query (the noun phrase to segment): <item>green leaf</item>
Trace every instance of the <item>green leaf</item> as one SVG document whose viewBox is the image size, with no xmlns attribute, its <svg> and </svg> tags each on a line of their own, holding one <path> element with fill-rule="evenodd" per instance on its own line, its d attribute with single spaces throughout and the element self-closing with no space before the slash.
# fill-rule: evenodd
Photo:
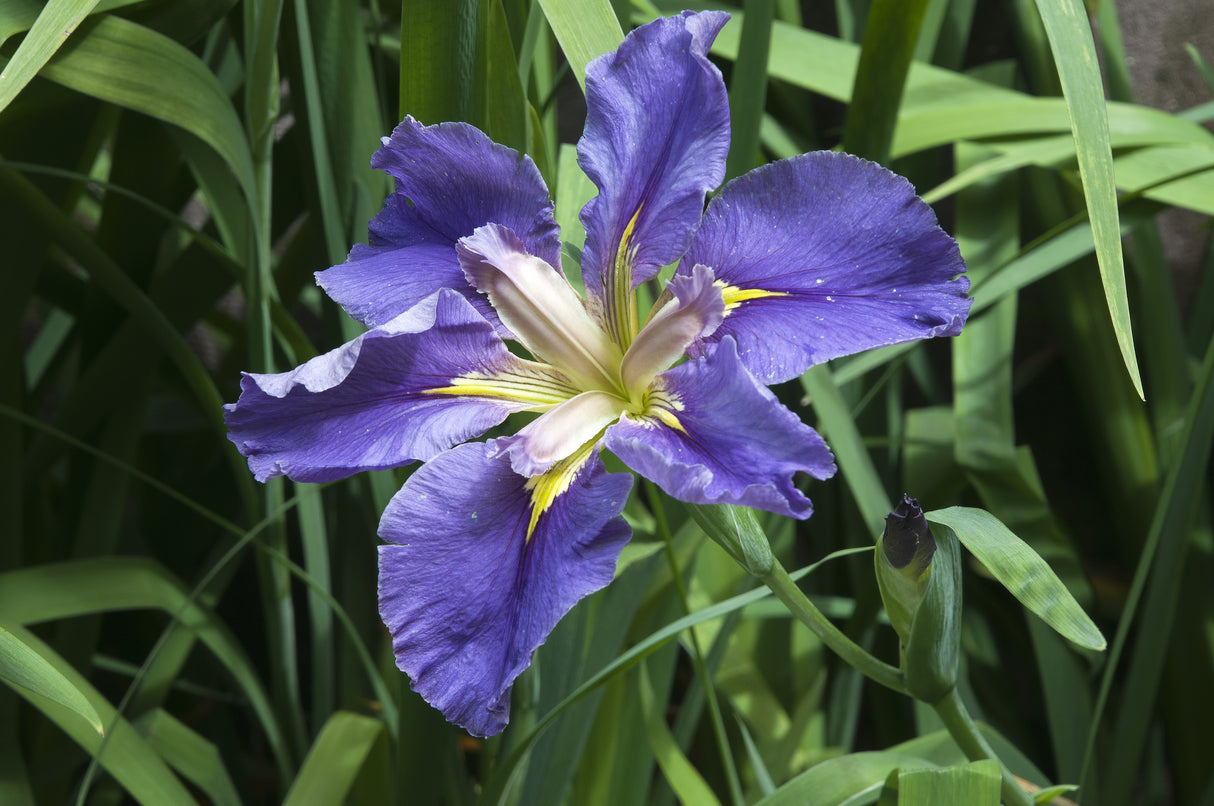
<svg viewBox="0 0 1214 806">
<path fill-rule="evenodd" d="M 216 806 L 239 806 L 241 801 L 216 746 L 164 710 L 156 708 L 136 720 L 135 726 L 149 744 L 168 763 L 182 775 L 200 788 Z"/>
<path fill-rule="evenodd" d="M 1067 639 L 1085 648 L 1102 651 L 1107 645 L 1104 637 L 1051 568 L 1036 552 L 991 514 L 982 510 L 964 507 L 953 507 L 926 513 L 929 521 L 942 524 L 953 530 L 961 542 L 1019 601 Z"/>
<path fill-rule="evenodd" d="M 339 711 L 330 717 L 311 747 L 284 801 L 282 806 L 341 806 L 377 742 L 386 740 L 385 725 L 378 720 L 345 711 Z"/>
<path fill-rule="evenodd" d="M 861 799 L 861 795 L 874 795 L 879 792 L 890 773 L 902 767 L 920 768 L 933 766 L 931 762 L 907 753 L 883 751 L 855 753 L 820 763 L 783 785 L 773 794 L 760 800 L 756 806 L 843 806 L 850 803 L 869 802 Z"/>
<path fill-rule="evenodd" d="M 1076 785 L 1055 785 L 1057 786 L 1047 787 L 1040 790 L 1034 795 L 1034 801 L 1039 804 L 1046 804 L 1050 803 L 1062 795 L 1076 791 L 1080 788 Z"/>
<path fill-rule="evenodd" d="M 259 718 L 271 747 L 286 768 L 282 735 L 269 703 L 269 699 L 243 649 L 225 625 L 212 612 L 191 599 L 180 583 L 155 562 L 147 558 L 102 558 L 29 567 L 0 574 L 0 611 L 9 621 L 26 625 L 83 615 L 152 607 L 171 615 L 184 627 L 193 631 L 227 669 Z M 101 713 L 104 723 L 110 724 L 105 713 Z"/>
<path fill-rule="evenodd" d="M 4 110 L 16 96 L 69 38 L 81 22 L 97 4 L 98 0 L 49 0 L 10 60 L 0 75 L 0 113 Z"/>
<path fill-rule="evenodd" d="M 519 79 L 517 62 L 511 41 L 508 23 L 501 0 L 489 0 L 484 24 L 483 45 L 480 51 L 481 66 L 478 84 L 484 87 L 486 107 L 484 115 L 486 133 L 496 142 L 513 148 L 521 153 L 526 152 L 531 144 L 529 136 L 530 113 L 523 85 Z"/>
<path fill-rule="evenodd" d="M 746 0 L 744 21 L 737 59 L 730 78 L 729 101 L 731 128 L 731 141 L 726 164 L 726 180 L 739 176 L 760 164 L 759 137 L 768 83 L 768 63 L 774 7 L 774 0 Z"/>
<path fill-rule="evenodd" d="M 834 451 L 843 479 L 849 487 L 874 542 L 881 533 L 885 516 L 893 509 L 871 455 L 865 445 L 852 412 L 840 392 L 840 382 L 829 365 L 821 364 L 812 368 L 800 377 L 802 385 L 809 397 L 815 414 L 820 418 L 820 429 Z"/>
<path fill-rule="evenodd" d="M 720 806 L 720 801 L 701 775 L 683 753 L 671 733 L 665 717 L 665 702 L 658 704 L 645 664 L 641 663 L 638 676 L 641 708 L 651 748 L 666 779 L 681 803 L 709 806 Z"/>
<path fill-rule="evenodd" d="M 909 754 L 928 761 L 933 765 L 946 766 L 965 763 L 967 759 L 955 740 L 945 728 L 937 731 L 902 742 L 888 749 L 894 752 Z M 979 721 L 977 725 L 978 732 L 996 754 L 1011 770 L 1014 774 L 1030 782 L 1048 782 L 1047 777 L 1010 741 L 992 727 Z"/>
<path fill-rule="evenodd" d="M 862 48 L 844 132 L 843 143 L 844 150 L 877 162 L 888 163 L 892 139 L 909 67 L 929 0 L 875 0 L 866 21 Z"/>
<path fill-rule="evenodd" d="M 104 731 L 103 725 L 96 711 L 85 696 L 47 660 L 5 628 L 0 625 L 0 679 L 11 686 L 19 686 L 60 704 L 77 714 L 86 721 L 101 735 Z"/>
<path fill-rule="evenodd" d="M 598 192 L 593 182 L 585 175 L 577 161 L 576 147 L 569 144 L 562 144 L 559 149 L 558 164 L 558 180 L 555 199 L 555 216 L 561 229 L 562 240 L 567 247 L 572 247 L 580 251 L 585 241 L 585 231 L 578 218 L 581 208 Z M 582 287 L 582 280 L 579 272 L 566 269 L 566 274 L 571 283 L 580 291 Z"/>
<path fill-rule="evenodd" d="M 898 778 L 898 806 L 999 806 L 1001 778 L 999 762 L 990 759 L 942 769 L 928 769 L 908 770 L 901 772 Z"/>
<path fill-rule="evenodd" d="M 609 0 L 538 0 L 574 74 L 584 92 L 586 64 L 598 56 L 615 50 L 623 40 L 624 34 Z"/>
<path fill-rule="evenodd" d="M 1037 0 L 1036 4 L 1050 42 L 1070 117 L 1087 208 L 1094 232 L 1097 257 L 1107 302 L 1124 363 L 1139 397 L 1143 398 L 1143 388 L 1134 348 L 1125 281 L 1113 164 L 1102 80 L 1084 7 L 1080 0 Z"/>
<path fill-rule="evenodd" d="M 164 122 L 176 125 L 208 144 L 227 162 L 248 198 L 253 198 L 253 167 L 244 132 L 227 94 L 214 74 L 194 54 L 180 44 L 149 29 L 117 17 L 109 16 L 86 21 L 68 44 L 41 71 L 45 78 L 92 97 L 149 115 Z"/>
<path fill-rule="evenodd" d="M 84 678 L 35 635 L 22 627 L 11 625 L 13 635 L 54 666 L 59 674 L 86 697 L 108 730 L 104 736 L 62 704 L 25 689 L 15 689 L 94 758 L 100 754 L 98 763 L 141 804 L 190 804 L 195 802 L 188 791 L 159 756 L 132 727 Z"/>
<path fill-rule="evenodd" d="M 456 120 L 480 124 L 480 120 L 471 120 L 475 54 L 467 43 L 473 42 L 478 24 L 480 1 L 473 0 L 402 0 L 401 12 L 399 112 L 401 117 L 411 115 L 426 125 Z"/>
</svg>

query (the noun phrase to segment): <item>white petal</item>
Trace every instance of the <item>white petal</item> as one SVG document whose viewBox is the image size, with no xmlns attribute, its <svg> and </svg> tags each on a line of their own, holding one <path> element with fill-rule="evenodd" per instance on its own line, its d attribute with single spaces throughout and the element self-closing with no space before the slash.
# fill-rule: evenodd
<svg viewBox="0 0 1214 806">
<path fill-rule="evenodd" d="M 712 269 L 698 264 L 691 275 L 675 277 L 668 286 L 677 299 L 669 303 L 650 319 L 629 348 L 622 361 L 622 379 L 626 390 L 635 397 L 647 388 L 655 376 L 669 368 L 696 340 L 709 335 L 719 326 L 724 316 L 725 304 L 721 287 L 715 284 Z"/>
<path fill-rule="evenodd" d="M 620 351 L 586 310 L 580 297 L 561 274 L 543 260 L 526 252 L 521 241 L 509 229 L 489 223 L 458 242 L 457 251 L 466 277 L 477 290 L 486 294 L 504 324 L 535 357 L 563 370 L 586 388 L 613 389 L 619 386 Z"/>
<path fill-rule="evenodd" d="M 547 471 L 556 462 L 571 455 L 622 414 L 629 404 L 617 395 L 601 391 L 587 391 L 559 404 L 524 427 L 515 436 L 498 440 L 499 444 L 507 445 L 505 452 L 509 454 L 514 471 L 528 477 Z"/>
</svg>

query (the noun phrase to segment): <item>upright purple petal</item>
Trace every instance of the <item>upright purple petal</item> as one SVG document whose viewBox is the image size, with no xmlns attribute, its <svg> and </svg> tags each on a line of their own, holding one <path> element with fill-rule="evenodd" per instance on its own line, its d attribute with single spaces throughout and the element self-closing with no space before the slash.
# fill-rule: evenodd
<svg viewBox="0 0 1214 806">
<path fill-rule="evenodd" d="M 632 275 L 621 280 L 619 288 L 628 291 L 680 257 L 702 214 L 705 194 L 722 182 L 729 143 L 728 103 L 720 73 L 705 55 L 729 15 L 722 12 L 686 13 L 680 16 L 656 20 L 631 31 L 617 51 L 600 57 L 588 64 L 586 84 L 588 115 L 584 134 L 578 145 L 579 163 L 600 191 L 580 213 L 587 232 L 582 261 L 583 276 L 591 303 L 606 304 L 603 294 L 612 294 L 618 254 Z"/>
<path fill-rule="evenodd" d="M 793 484 L 794 473 L 803 472 L 822 480 L 835 472 L 833 457 L 821 437 L 776 400 L 773 394 L 746 371 L 739 359 L 733 339 L 726 339 L 706 357 L 686 362 L 658 376 L 663 388 L 654 396 L 671 400 L 665 408 L 673 417 L 625 418 L 607 429 L 603 444 L 633 470 L 651 479 L 673 497 L 694 504 L 729 503 L 763 509 L 792 517 L 808 518 L 813 504 Z"/>
<path fill-rule="evenodd" d="M 905 179 L 875 164 L 847 154 L 815 152 L 763 166 L 729 183 L 713 201 L 677 273 L 688 275 L 696 264 L 711 266 L 717 278 L 743 294 L 708 342 L 735 337 L 744 365 L 764 382 L 773 383 L 796 377 L 812 365 L 867 349 L 936 336 L 957 335 L 966 319 L 970 305 L 965 267 L 954 241 L 938 227 L 934 214 Z"/>
<path fill-rule="evenodd" d="M 424 460 L 503 421 L 509 412 L 527 407 L 508 400 L 424 393 L 473 371 L 492 375 L 519 369 L 524 362 L 509 353 L 492 328 L 458 293 L 444 290 L 386 324 L 285 374 L 243 374 L 239 402 L 224 407 L 229 437 L 245 457 L 258 481 L 285 474 L 297 481 L 320 482 L 347 476 L 359 471 L 397 467 L 419 459 Z"/>
<path fill-rule="evenodd" d="M 425 126 L 407 116 L 372 158 L 372 165 L 395 177 L 395 191 L 385 201 L 382 211 L 370 222 L 370 245 L 355 245 L 346 262 L 316 274 L 320 286 L 352 316 L 371 327 L 387 321 L 441 288 L 459 289 L 491 321 L 497 322 L 488 304 L 469 287 L 455 255 L 455 242 L 486 223 L 494 222 L 513 229 L 529 252 L 559 267 L 560 244 L 546 185 L 530 158 L 495 143 L 476 128 L 460 122 Z"/>
<path fill-rule="evenodd" d="M 413 688 L 448 718 L 478 736 L 500 733 L 508 721 L 512 681 L 530 664 L 533 652 L 578 600 L 610 583 L 619 554 L 631 533 L 620 514 L 633 483 L 630 474 L 608 474 L 597 457 L 581 466 L 567 490 L 542 514 L 534 532 L 526 538 L 532 499 L 527 479 L 512 472 L 507 456 L 492 456 L 493 446 L 472 442 L 443 453 L 417 470 L 388 505 L 380 524 L 380 536 L 391 543 L 380 547 L 379 603 L 381 616 L 391 634 L 398 667 L 410 676 Z"/>
</svg>

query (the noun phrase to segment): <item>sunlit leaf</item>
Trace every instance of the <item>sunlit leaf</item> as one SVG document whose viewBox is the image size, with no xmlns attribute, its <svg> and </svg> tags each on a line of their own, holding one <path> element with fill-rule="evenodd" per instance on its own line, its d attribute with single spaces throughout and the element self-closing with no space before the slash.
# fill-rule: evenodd
<svg viewBox="0 0 1214 806">
<path fill-rule="evenodd" d="M 586 65 L 597 56 L 615 50 L 623 39 L 623 32 L 609 0 L 538 0 L 577 80 L 584 90 Z"/>
<path fill-rule="evenodd" d="M 1118 219 L 1118 205 L 1102 80 L 1085 8 L 1081 0 L 1037 0 L 1036 4 L 1049 38 L 1067 106 L 1077 150 L 1079 169 L 1089 216 L 1092 222 L 1098 260 L 1106 298 L 1124 363 L 1139 397 L 1144 394 L 1136 357 L 1130 319 Z"/>
<path fill-rule="evenodd" d="M 284 806 L 340 806 L 345 802 L 346 796 L 375 745 L 386 737 L 383 722 L 347 711 L 339 711 L 330 717 L 312 745 L 284 801 Z"/>
<path fill-rule="evenodd" d="M 1001 583 L 1024 605 L 1062 635 L 1080 646 L 1102 651 L 1107 644 L 1101 632 L 1078 604 L 1070 592 L 1044 560 L 1000 521 L 988 512 L 966 507 L 951 507 L 926 513 L 928 520 L 951 528 L 961 542 L 986 568 Z"/>
<path fill-rule="evenodd" d="M 1000 806 L 1000 769 L 997 761 L 984 760 L 968 764 L 939 769 L 906 770 L 900 773 L 898 780 L 898 806 Z"/>
<path fill-rule="evenodd" d="M 933 766 L 930 762 L 911 754 L 889 751 L 876 752 L 858 752 L 820 763 L 783 785 L 774 793 L 759 801 L 757 806 L 842 806 L 849 803 L 860 802 L 863 795 L 875 795 L 882 787 L 888 775 L 899 767 L 924 768 Z"/>
</svg>

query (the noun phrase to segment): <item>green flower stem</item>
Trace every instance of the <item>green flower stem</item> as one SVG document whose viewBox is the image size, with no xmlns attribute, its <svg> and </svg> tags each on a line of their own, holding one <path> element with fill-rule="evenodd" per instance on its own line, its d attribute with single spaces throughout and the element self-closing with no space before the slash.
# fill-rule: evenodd
<svg viewBox="0 0 1214 806">
<path fill-rule="evenodd" d="M 847 663 L 874 681 L 896 692 L 907 694 L 901 671 L 877 659 L 849 638 L 823 615 L 791 578 L 782 565 L 776 559 L 771 570 L 760 578 L 786 606 L 794 616 L 806 625 L 833 651 Z"/>
<path fill-rule="evenodd" d="M 978 730 L 976 725 L 966 709 L 955 687 L 943 698 L 932 706 L 947 728 L 950 734 L 970 761 L 989 759 L 999 760 L 988 742 Z M 1021 787 L 1007 766 L 1000 761 L 1002 773 L 1001 797 L 1006 806 L 1034 806 L 1035 802 L 1032 796 Z"/>
</svg>

